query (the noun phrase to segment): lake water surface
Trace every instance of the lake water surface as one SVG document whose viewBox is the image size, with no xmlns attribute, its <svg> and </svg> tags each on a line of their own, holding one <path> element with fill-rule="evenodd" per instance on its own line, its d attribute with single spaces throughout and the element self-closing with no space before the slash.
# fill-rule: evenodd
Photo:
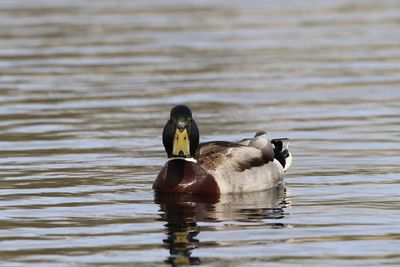
<svg viewBox="0 0 400 267">
<path fill-rule="evenodd" d="M 400 266 L 400 2 L 396 1 L 171 1 L 26 1 L 3 0 L 0 6 L 0 266 L 160 266 L 192 263 L 213 266 Z M 203 140 L 236 140 L 253 135 L 255 131 L 266 130 L 273 137 L 289 137 L 294 158 L 293 166 L 287 173 L 284 186 L 263 192 L 215 197 L 193 197 L 154 195 L 151 185 L 166 158 L 161 141 L 161 133 L 172 106 L 178 102 L 191 106 Z"/>
</svg>

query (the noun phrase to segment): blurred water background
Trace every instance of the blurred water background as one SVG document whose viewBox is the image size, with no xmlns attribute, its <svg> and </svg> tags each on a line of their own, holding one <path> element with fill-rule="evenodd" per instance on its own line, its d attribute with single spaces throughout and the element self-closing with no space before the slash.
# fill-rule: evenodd
<svg viewBox="0 0 400 267">
<path fill-rule="evenodd" d="M 2 0 L 0 8 L 0 266 L 159 266 L 191 263 L 212 266 L 371 266 L 400 264 L 400 112 L 400 1 L 343 1 L 154 1 Z M 289 137 L 294 158 L 293 166 L 286 175 L 284 187 L 253 194 L 223 196 L 219 198 L 167 198 L 153 195 L 151 185 L 166 158 L 161 141 L 161 133 L 172 105 L 183 102 L 191 106 L 203 140 L 236 140 L 253 135 L 256 131 L 267 130 L 272 137 Z"/>
</svg>

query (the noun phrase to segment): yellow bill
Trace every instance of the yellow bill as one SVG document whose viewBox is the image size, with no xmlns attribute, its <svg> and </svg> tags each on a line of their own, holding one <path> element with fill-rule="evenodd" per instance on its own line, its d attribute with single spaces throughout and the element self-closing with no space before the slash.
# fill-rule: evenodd
<svg viewBox="0 0 400 267">
<path fill-rule="evenodd" d="M 186 129 L 182 130 L 184 131 L 178 131 L 180 130 L 176 129 L 173 144 L 173 150 L 172 154 L 176 156 L 181 156 L 185 157 L 190 156 L 190 144 L 188 134 Z"/>
</svg>

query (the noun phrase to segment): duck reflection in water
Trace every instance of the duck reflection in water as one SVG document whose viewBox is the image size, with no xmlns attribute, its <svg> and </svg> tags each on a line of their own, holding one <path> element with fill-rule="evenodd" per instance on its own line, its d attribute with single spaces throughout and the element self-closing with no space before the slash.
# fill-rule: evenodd
<svg viewBox="0 0 400 267">
<path fill-rule="evenodd" d="M 155 203 L 160 206 L 160 220 L 168 223 L 165 224 L 167 237 L 163 241 L 170 254 L 170 256 L 165 261 L 173 266 L 184 265 L 197 265 L 201 263 L 200 258 L 192 256 L 192 252 L 202 244 L 197 237 L 201 229 L 197 223 L 200 222 L 221 222 L 226 221 L 249 222 L 255 223 L 262 222 L 266 227 L 275 228 L 283 228 L 287 225 L 274 221 L 284 218 L 286 214 L 284 209 L 287 205 L 285 198 L 286 189 L 282 185 L 266 191 L 238 194 L 208 195 L 176 194 L 155 192 Z M 206 246 L 218 246 L 218 241 L 212 243 L 207 242 Z M 275 220 L 266 225 L 264 220 Z"/>
</svg>

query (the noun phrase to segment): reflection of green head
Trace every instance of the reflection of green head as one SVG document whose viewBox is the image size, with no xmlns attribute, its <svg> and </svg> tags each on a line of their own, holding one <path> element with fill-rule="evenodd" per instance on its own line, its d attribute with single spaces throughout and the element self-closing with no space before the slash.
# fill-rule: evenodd
<svg viewBox="0 0 400 267">
<path fill-rule="evenodd" d="M 192 257 L 191 254 L 193 249 L 197 248 L 199 240 L 194 238 L 199 233 L 198 228 L 196 222 L 170 222 L 165 225 L 168 229 L 167 238 L 162 241 L 169 246 L 170 255 L 166 261 L 168 263 L 174 266 L 179 265 L 198 264 L 202 261 L 197 257 Z"/>
</svg>

